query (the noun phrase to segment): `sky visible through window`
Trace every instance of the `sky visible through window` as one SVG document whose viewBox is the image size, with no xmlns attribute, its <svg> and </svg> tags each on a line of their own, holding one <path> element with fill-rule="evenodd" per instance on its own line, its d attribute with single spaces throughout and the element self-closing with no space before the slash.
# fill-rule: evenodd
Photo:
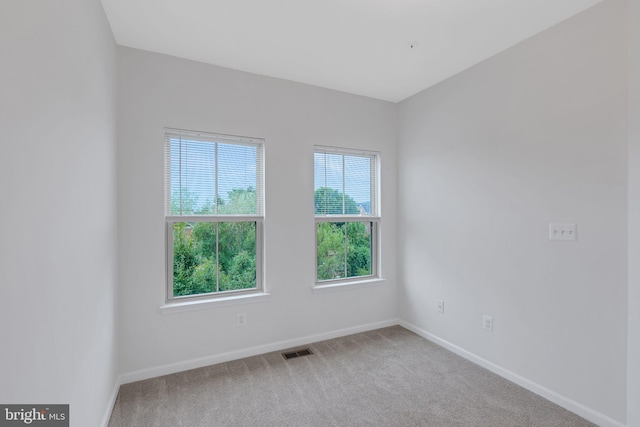
<svg viewBox="0 0 640 427">
<path fill-rule="evenodd" d="M 229 202 L 229 193 L 233 190 L 246 190 L 250 188 L 256 191 L 257 185 L 256 170 L 257 150 L 255 146 L 180 139 L 171 138 L 171 183 L 172 205 L 176 203 L 180 205 L 181 196 L 183 208 L 188 203 L 194 214 L 213 206 L 215 201 L 221 199 L 225 204 Z"/>
<path fill-rule="evenodd" d="M 358 206 L 362 206 L 365 210 L 367 214 L 371 214 L 371 196 L 372 186 L 371 179 L 373 159 L 369 156 L 348 155 L 316 152 L 314 155 L 314 190 L 324 187 L 331 188 L 352 198 Z"/>
</svg>

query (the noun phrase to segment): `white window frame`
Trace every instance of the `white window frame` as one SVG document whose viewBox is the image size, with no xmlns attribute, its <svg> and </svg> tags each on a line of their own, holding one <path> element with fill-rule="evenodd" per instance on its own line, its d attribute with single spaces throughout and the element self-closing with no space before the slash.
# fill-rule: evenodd
<svg viewBox="0 0 640 427">
<path fill-rule="evenodd" d="M 375 151 L 363 150 L 316 145 L 313 154 L 320 153 L 368 157 L 372 158 L 371 197 L 370 201 L 372 213 L 368 215 L 356 215 L 316 214 L 314 209 L 315 274 L 315 284 L 314 288 L 318 290 L 334 288 L 337 286 L 363 284 L 380 280 L 380 266 L 381 262 L 379 246 L 381 225 L 380 202 L 380 173 L 381 169 L 380 160 L 380 153 Z M 318 223 L 334 223 L 338 222 L 351 223 L 371 223 L 371 274 L 359 276 L 320 280 L 318 278 Z M 344 175 L 342 193 L 344 194 Z M 349 244 L 345 239 L 345 245 Z"/>
<path fill-rule="evenodd" d="M 165 219 L 166 285 L 165 300 L 166 304 L 182 302 L 201 302 L 213 300 L 226 300 L 230 297 L 244 297 L 256 294 L 264 294 L 264 139 L 168 128 L 164 128 L 165 170 Z M 193 139 L 206 142 L 240 145 L 255 147 L 258 151 L 256 162 L 256 207 L 257 213 L 253 215 L 221 215 L 217 214 L 197 215 L 171 215 L 171 178 L 170 174 L 171 156 L 170 143 L 173 138 Z M 201 222 L 216 223 L 243 222 L 255 222 L 256 234 L 256 287 L 246 289 L 223 291 L 189 295 L 174 296 L 173 270 L 174 258 L 174 237 L 173 224 L 181 222 L 197 223 Z"/>
</svg>

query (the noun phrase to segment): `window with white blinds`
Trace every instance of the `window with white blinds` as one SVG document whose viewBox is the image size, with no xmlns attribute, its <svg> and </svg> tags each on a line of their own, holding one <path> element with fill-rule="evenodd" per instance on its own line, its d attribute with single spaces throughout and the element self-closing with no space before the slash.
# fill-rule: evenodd
<svg viewBox="0 0 640 427">
<path fill-rule="evenodd" d="M 165 173 L 166 215 L 262 215 L 262 174 L 262 141 L 251 138 L 243 138 L 174 130 L 165 130 Z"/>
<path fill-rule="evenodd" d="M 314 186 L 316 191 L 315 204 L 315 216 L 340 215 L 360 215 L 377 216 L 377 153 L 356 151 L 326 147 L 316 147 L 314 155 Z"/>
<path fill-rule="evenodd" d="M 378 232 L 380 219 L 378 193 L 379 166 L 379 155 L 375 152 L 353 150 L 338 148 L 316 146 L 314 154 L 314 209 L 316 224 L 316 281 L 318 285 L 359 280 L 378 276 Z"/>
<path fill-rule="evenodd" d="M 261 278 L 263 205 L 263 141 L 259 139 L 171 129 L 165 129 L 164 139 L 165 155 L 165 218 L 167 233 L 167 301 L 182 298 L 205 297 L 231 293 L 256 291 L 262 289 Z"/>
</svg>

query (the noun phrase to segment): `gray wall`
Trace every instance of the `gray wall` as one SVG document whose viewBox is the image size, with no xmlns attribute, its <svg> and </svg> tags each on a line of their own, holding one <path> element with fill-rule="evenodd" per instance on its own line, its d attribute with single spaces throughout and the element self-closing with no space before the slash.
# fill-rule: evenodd
<svg viewBox="0 0 640 427">
<path fill-rule="evenodd" d="M 116 48 L 100 2 L 96 0 L 25 1 L 3 0 L 0 4 L 0 124 L 2 144 L 0 171 L 3 193 L 0 216 L 3 226 L 0 249 L 0 403 L 70 403 L 72 426 L 99 426 L 114 394 L 117 374 L 116 299 L 117 282 L 116 233 L 115 123 L 116 117 Z"/>
<path fill-rule="evenodd" d="M 606 426 L 626 420 L 627 266 L 627 32 L 626 1 L 606 1 L 399 104 L 399 238 L 399 314 L 406 324 L 502 371 L 523 384 Z M 548 223 L 569 222 L 578 224 L 578 242 L 548 241 Z M 495 317 L 492 334 L 481 329 L 482 314 Z M 435 300 L 445 300 L 445 315 L 436 312 Z"/>
<path fill-rule="evenodd" d="M 633 427 L 640 427 L 640 96 L 640 1 L 632 0 L 629 3 L 629 106 L 629 191 L 628 195 L 629 205 L 629 296 L 628 367 L 628 394 L 627 398 L 628 406 L 628 426 Z"/>
<path fill-rule="evenodd" d="M 396 309 L 395 256 L 396 159 L 395 154 L 395 104 L 128 48 L 119 48 L 119 138 L 118 165 L 120 298 L 122 369 L 126 381 L 147 377 L 285 346 L 293 342 L 310 341 L 333 334 L 343 334 L 363 328 L 371 328 L 395 322 Z M 271 295 L 267 301 L 251 304 L 210 307 L 204 310 L 164 315 L 159 310 L 165 299 L 165 265 L 163 195 L 163 127 L 168 127 L 265 138 L 266 208 L 265 217 L 266 289 Z M 311 290 L 314 283 L 315 247 L 313 208 L 313 144 L 380 150 L 382 161 L 382 242 L 384 283 L 377 286 L 314 295 Z M 237 313 L 246 313 L 247 325 L 236 326 Z"/>
</svg>

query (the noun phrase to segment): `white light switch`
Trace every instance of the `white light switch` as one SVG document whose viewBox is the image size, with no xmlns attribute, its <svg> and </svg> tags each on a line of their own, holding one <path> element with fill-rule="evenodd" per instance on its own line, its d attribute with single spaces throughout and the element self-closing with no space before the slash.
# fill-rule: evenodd
<svg viewBox="0 0 640 427">
<path fill-rule="evenodd" d="M 577 237 L 577 228 L 576 224 L 570 223 L 549 223 L 549 240 L 576 241 Z"/>
</svg>

